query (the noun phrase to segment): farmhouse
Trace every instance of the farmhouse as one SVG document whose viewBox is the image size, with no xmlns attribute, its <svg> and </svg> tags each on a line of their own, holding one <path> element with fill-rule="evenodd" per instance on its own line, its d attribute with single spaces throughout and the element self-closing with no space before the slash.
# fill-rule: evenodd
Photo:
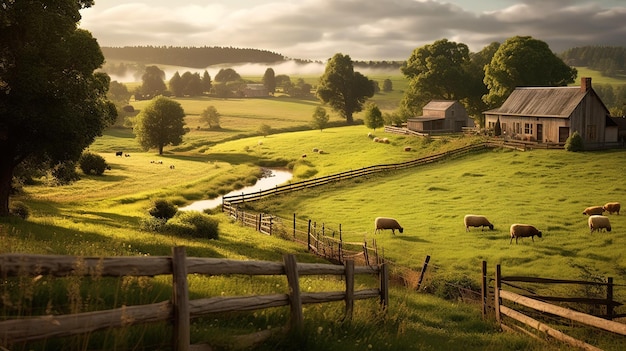
<svg viewBox="0 0 626 351">
<path fill-rule="evenodd" d="M 548 87 L 517 87 L 500 107 L 484 112 L 485 118 L 485 126 L 492 130 L 499 119 L 503 136 L 525 141 L 564 143 L 570 135 L 577 131 L 583 138 L 586 148 L 618 142 L 618 125 L 610 118 L 610 113 L 591 85 L 591 78 L 583 77 L 580 86 Z"/>
<path fill-rule="evenodd" d="M 409 118 L 407 121 L 407 129 L 417 132 L 425 133 L 461 132 L 463 127 L 473 126 L 473 120 L 470 119 L 463 105 L 457 101 L 447 100 L 432 100 L 423 107 L 423 115 L 418 117 Z"/>
<path fill-rule="evenodd" d="M 243 89 L 243 96 L 246 97 L 267 97 L 268 95 L 268 91 L 263 84 L 246 84 Z"/>
</svg>

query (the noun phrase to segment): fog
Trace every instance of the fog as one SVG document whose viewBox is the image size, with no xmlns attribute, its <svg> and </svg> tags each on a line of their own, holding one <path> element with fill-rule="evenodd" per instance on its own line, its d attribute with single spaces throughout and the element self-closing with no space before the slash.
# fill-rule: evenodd
<svg viewBox="0 0 626 351">
<path fill-rule="evenodd" d="M 274 64 L 258 64 L 254 63 L 213 65 L 205 68 L 193 68 L 178 66 L 155 65 L 165 72 L 165 81 L 169 81 L 174 74 L 178 71 L 181 75 L 186 72 L 198 73 L 202 76 L 205 70 L 208 72 L 212 79 L 216 76 L 220 69 L 231 68 L 235 70 L 238 74 L 245 77 L 256 76 L 262 77 L 268 68 L 273 68 L 275 75 L 301 76 L 308 75 L 316 75 L 321 76 L 324 72 L 327 63 L 319 62 L 301 63 L 292 60 Z M 125 83 L 136 82 L 141 82 L 141 76 L 144 72 L 138 72 L 130 70 L 123 76 L 109 74 L 112 80 Z M 365 75 L 370 74 L 398 74 L 400 70 L 382 70 L 362 69 L 356 68 L 355 70 Z"/>
</svg>

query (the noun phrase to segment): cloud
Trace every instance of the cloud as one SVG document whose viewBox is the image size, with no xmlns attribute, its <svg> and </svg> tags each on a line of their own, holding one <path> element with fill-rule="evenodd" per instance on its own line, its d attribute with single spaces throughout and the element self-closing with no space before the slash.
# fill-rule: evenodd
<svg viewBox="0 0 626 351">
<path fill-rule="evenodd" d="M 547 42 L 554 51 L 558 52 L 570 47 L 588 45 L 613 45 L 626 46 L 626 7 L 622 5 L 603 6 L 599 2 L 576 0 L 521 0 L 501 9 L 478 13 L 441 0 L 393 0 L 379 1 L 345 0 L 311 0 L 295 1 L 283 0 L 279 1 L 252 1 L 249 6 L 234 9 L 220 3 L 204 4 L 162 5 L 158 2 L 135 2 L 121 4 L 99 11 L 97 6 L 82 11 L 82 27 L 91 31 L 102 46 L 164 45 L 181 46 L 228 46 L 269 50 L 292 58 L 326 60 L 336 53 L 349 54 L 354 60 L 403 60 L 408 58 L 414 49 L 443 38 L 467 44 L 472 51 L 478 51 L 493 41 L 501 42 L 514 35 L 528 35 Z"/>
</svg>

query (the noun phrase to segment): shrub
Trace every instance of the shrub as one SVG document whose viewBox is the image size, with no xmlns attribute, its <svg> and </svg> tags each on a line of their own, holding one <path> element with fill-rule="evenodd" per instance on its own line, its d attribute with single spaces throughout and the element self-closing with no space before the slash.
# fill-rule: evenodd
<svg viewBox="0 0 626 351">
<path fill-rule="evenodd" d="M 204 213 L 196 211 L 181 211 L 170 221 L 167 224 L 167 231 L 175 234 L 197 238 L 218 239 L 219 234 L 218 232 L 219 222 L 215 219 Z"/>
<path fill-rule="evenodd" d="M 168 220 L 175 216 L 178 210 L 177 206 L 170 201 L 163 199 L 154 200 L 153 207 L 149 209 L 149 214 L 153 217 L 167 221 Z"/>
<path fill-rule="evenodd" d="M 64 185 L 69 184 L 76 180 L 80 179 L 76 170 L 76 163 L 72 161 L 68 161 L 60 163 L 51 168 L 51 173 L 57 185 Z"/>
<path fill-rule="evenodd" d="M 165 231 L 165 225 L 167 220 L 165 219 L 161 219 L 153 217 L 148 217 L 150 218 L 142 218 L 140 221 L 140 230 L 148 232 L 157 232 L 159 233 Z"/>
<path fill-rule="evenodd" d="M 102 175 L 108 166 L 104 158 L 97 154 L 89 152 L 84 152 L 80 157 L 78 162 L 79 166 L 83 173 L 87 175 L 91 174 L 98 175 Z"/>
<path fill-rule="evenodd" d="M 17 201 L 11 203 L 10 209 L 10 213 L 13 215 L 20 217 L 25 220 L 26 219 L 30 216 L 30 208 L 25 204 L 21 202 Z"/>
<path fill-rule="evenodd" d="M 565 150 L 573 152 L 577 152 L 585 150 L 584 149 L 584 143 L 582 138 L 579 133 L 576 130 L 566 141 L 565 146 Z"/>
</svg>

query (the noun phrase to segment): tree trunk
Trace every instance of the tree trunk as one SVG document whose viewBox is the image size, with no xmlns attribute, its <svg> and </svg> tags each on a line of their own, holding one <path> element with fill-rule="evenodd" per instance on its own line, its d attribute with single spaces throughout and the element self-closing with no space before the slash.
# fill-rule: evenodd
<svg viewBox="0 0 626 351">
<path fill-rule="evenodd" d="M 158 149 L 159 149 L 159 155 L 162 155 L 163 153 L 163 145 L 161 144 Z"/>
<path fill-rule="evenodd" d="M 0 217 L 5 217 L 9 215 L 9 199 L 11 192 L 11 185 L 13 174 L 14 167 L 10 161 L 4 158 L 0 160 Z"/>
<path fill-rule="evenodd" d="M 350 125 L 354 123 L 354 121 L 352 113 L 347 113 L 346 116 L 346 120 L 347 124 L 351 124 Z"/>
</svg>

